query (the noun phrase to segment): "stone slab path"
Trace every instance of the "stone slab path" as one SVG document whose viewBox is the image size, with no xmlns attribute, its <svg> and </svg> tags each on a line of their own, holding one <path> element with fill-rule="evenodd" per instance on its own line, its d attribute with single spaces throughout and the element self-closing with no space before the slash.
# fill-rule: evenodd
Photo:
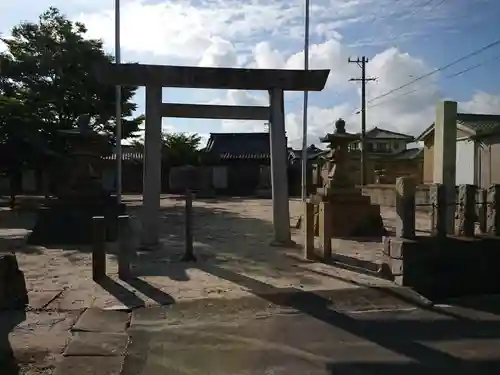
<svg viewBox="0 0 500 375">
<path fill-rule="evenodd" d="M 62 361 L 58 365 L 54 375 L 65 375 L 69 374 L 80 375 L 120 375 L 127 348 L 129 337 L 126 331 L 128 327 L 130 319 L 130 313 L 121 311 L 108 311 L 97 309 L 87 309 L 80 317 L 76 324 L 71 328 L 69 342 L 64 352 Z"/>
<path fill-rule="evenodd" d="M 486 312 L 449 306 L 440 308 L 418 307 L 407 304 L 381 310 L 367 310 L 361 304 L 330 306 L 341 297 L 335 295 L 330 297 L 305 294 L 301 300 L 281 300 L 266 298 L 262 301 L 245 299 L 235 300 L 229 305 L 222 299 L 203 305 L 197 302 L 133 311 L 130 330 L 130 342 L 121 375 L 188 374 L 247 375 L 274 374 L 353 375 L 384 374 L 497 374 L 500 369 L 500 316 Z M 373 296 L 368 293 L 365 297 L 369 301 Z M 377 306 L 376 299 L 371 302 Z"/>
</svg>

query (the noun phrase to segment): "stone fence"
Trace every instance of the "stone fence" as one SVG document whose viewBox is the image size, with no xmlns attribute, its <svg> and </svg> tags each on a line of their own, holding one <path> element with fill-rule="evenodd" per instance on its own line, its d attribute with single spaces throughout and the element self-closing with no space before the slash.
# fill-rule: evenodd
<svg viewBox="0 0 500 375">
<path fill-rule="evenodd" d="M 363 194 L 370 197 L 372 204 L 376 204 L 387 207 L 396 207 L 396 199 L 397 195 L 396 191 L 395 184 L 370 184 L 362 187 Z M 432 208 L 430 191 L 432 184 L 426 184 L 424 185 L 417 185 L 415 188 L 415 209 L 418 211 L 430 212 Z M 476 200 L 481 202 L 481 198 L 486 189 L 476 188 L 477 197 Z M 459 195 L 459 188 L 457 185 L 456 190 L 456 197 L 455 201 L 458 201 Z"/>
<path fill-rule="evenodd" d="M 396 207 L 396 189 L 394 184 L 370 184 L 362 187 L 363 194 L 370 197 L 372 204 L 377 204 L 381 206 Z M 430 202 L 430 185 L 417 185 L 415 191 L 415 203 L 417 207 L 417 210 L 430 210 L 429 204 Z"/>
<path fill-rule="evenodd" d="M 388 264 L 390 272 L 396 283 L 413 287 L 420 291 L 430 293 L 455 294 L 498 293 L 500 289 L 500 274 L 497 269 L 500 260 L 500 185 L 493 185 L 486 189 L 478 189 L 472 185 L 458 185 L 458 196 L 455 191 L 450 194 L 443 184 L 430 184 L 427 193 L 431 211 L 431 234 L 427 236 L 417 236 L 415 230 L 415 213 L 418 189 L 409 178 L 398 178 L 395 187 L 395 204 L 397 215 L 395 235 L 384 240 L 384 263 Z M 479 222 L 479 234 L 475 224 Z"/>
</svg>

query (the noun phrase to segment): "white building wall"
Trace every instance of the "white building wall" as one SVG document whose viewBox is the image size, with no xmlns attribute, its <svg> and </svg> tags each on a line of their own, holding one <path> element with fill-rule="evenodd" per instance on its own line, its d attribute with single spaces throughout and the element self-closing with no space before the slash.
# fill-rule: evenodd
<svg viewBox="0 0 500 375">
<path fill-rule="evenodd" d="M 477 173 L 476 168 L 477 165 L 475 153 L 475 143 L 468 139 L 458 139 L 456 146 L 456 185 L 464 184 L 468 184 L 475 185 L 477 181 L 476 180 Z"/>
</svg>

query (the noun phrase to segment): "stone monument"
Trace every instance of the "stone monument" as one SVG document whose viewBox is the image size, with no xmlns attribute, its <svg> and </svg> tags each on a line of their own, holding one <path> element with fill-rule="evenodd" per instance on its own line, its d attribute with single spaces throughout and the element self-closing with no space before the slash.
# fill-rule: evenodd
<svg viewBox="0 0 500 375">
<path fill-rule="evenodd" d="M 330 152 L 326 155 L 324 159 L 317 167 L 316 178 L 317 192 L 311 196 L 310 200 L 317 207 L 322 201 L 330 206 L 331 217 L 328 218 L 329 232 L 332 237 L 344 238 L 353 237 L 370 237 L 386 235 L 380 212 L 380 206 L 371 204 L 369 197 L 362 195 L 361 189 L 355 186 L 350 177 L 348 147 L 350 143 L 359 139 L 359 135 L 347 133 L 345 129 L 345 121 L 340 119 L 335 122 L 335 131 L 320 139 L 322 143 L 329 143 Z M 316 212 L 315 227 L 315 233 L 318 234 L 318 215 Z"/>
<path fill-rule="evenodd" d="M 47 207 L 39 210 L 37 221 L 28 239 L 28 243 L 41 245 L 56 244 L 86 244 L 92 242 L 92 216 L 105 216 L 107 240 L 111 241 L 115 239 L 117 231 L 117 216 L 125 213 L 125 205 L 117 203 L 116 197 L 107 192 L 103 187 L 100 175 L 101 157 L 109 147 L 108 141 L 105 135 L 99 134 L 91 130 L 89 124 L 89 116 L 83 115 L 78 120 L 77 129 L 61 130 L 60 134 L 68 146 L 68 154 L 60 155 L 60 162 L 58 166 L 61 170 L 56 200 Z"/>
</svg>

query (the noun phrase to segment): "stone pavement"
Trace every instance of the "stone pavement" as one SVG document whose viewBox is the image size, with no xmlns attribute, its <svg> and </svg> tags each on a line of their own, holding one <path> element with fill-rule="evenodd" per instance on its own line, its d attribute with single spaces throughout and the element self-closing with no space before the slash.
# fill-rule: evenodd
<svg viewBox="0 0 500 375">
<path fill-rule="evenodd" d="M 138 253 L 134 261 L 134 274 L 141 279 L 134 285 L 120 282 L 116 277 L 117 270 L 116 251 L 114 244 L 108 246 L 107 268 L 110 278 L 99 286 L 92 280 L 90 248 L 86 246 L 53 248 L 25 245 L 24 238 L 33 223 L 34 216 L 27 213 L 11 213 L 1 212 L 0 246 L 16 252 L 19 265 L 27 280 L 27 287 L 33 299 L 37 300 L 35 308 L 54 310 L 73 310 L 92 307 L 105 308 L 121 305 L 129 307 L 160 304 L 173 300 L 189 300 L 201 298 L 238 298 L 249 294 L 247 288 L 199 266 L 208 265 L 215 269 L 229 270 L 233 273 L 243 274 L 273 287 L 286 288 L 290 287 L 308 290 L 350 288 L 352 280 L 371 285 L 387 285 L 386 281 L 371 277 L 349 273 L 342 270 L 319 264 L 298 262 L 296 258 L 301 256 L 301 249 L 282 249 L 270 246 L 272 235 L 272 208 L 270 200 L 254 199 L 194 200 L 194 228 L 195 250 L 200 260 L 199 264 L 185 264 L 178 261 L 183 252 L 183 201 L 166 197 L 162 200 L 161 223 L 161 245 L 155 251 Z M 333 245 L 337 253 L 353 258 L 358 258 L 376 265 L 382 250 L 381 244 L 374 242 L 338 241 Z M 132 219 L 134 233 L 140 232 L 139 214 L 140 196 L 125 196 Z M 297 218 L 300 214 L 300 202 L 293 199 L 290 203 L 291 218 Z M 394 216 L 392 210 L 384 210 L 387 227 L 393 226 Z M 302 242 L 300 231 L 293 229 L 292 234 L 295 241 Z M 421 226 L 425 226 L 426 218 L 420 218 Z"/>
<path fill-rule="evenodd" d="M 68 338 L 67 331 L 71 329 L 72 347 L 85 346 L 88 355 L 93 347 L 102 348 L 108 338 L 115 346 L 124 332 L 115 332 L 72 329 L 74 323 L 83 311 L 136 309 L 145 306 L 155 306 L 201 300 L 239 300 L 257 295 L 268 296 L 286 293 L 291 290 L 309 292 L 326 291 L 339 293 L 345 291 L 360 293 L 368 287 L 388 287 L 393 285 L 386 280 L 323 264 L 298 261 L 302 250 L 277 248 L 269 246 L 272 236 L 270 200 L 245 199 L 213 200 L 197 200 L 194 205 L 195 247 L 199 260 L 196 264 L 188 264 L 178 261 L 183 251 L 183 201 L 170 198 L 162 200 L 161 222 L 163 235 L 160 246 L 153 251 L 138 253 L 133 262 L 135 279 L 124 282 L 117 278 L 116 248 L 110 243 L 107 261 L 109 277 L 97 284 L 92 280 L 90 247 L 72 247 L 50 248 L 26 246 L 24 238 L 33 222 L 33 215 L 26 212 L 0 212 L 0 247 L 15 252 L 21 269 L 25 273 L 30 303 L 28 311 L 20 315 L 15 314 L 6 318 L 0 339 L 20 360 L 17 366 L 34 374 L 51 374 L 53 364 L 58 361 Z M 338 243 L 338 251 L 375 263 L 382 247 L 376 243 Z M 137 218 L 140 201 L 137 197 L 124 197 L 128 200 L 134 231 L 141 230 Z M 111 364 L 123 353 L 119 350 L 103 352 L 108 354 L 105 359 L 94 359 Z M 300 202 L 291 201 L 291 216 L 296 218 L 300 213 Z M 293 237 L 297 242 L 301 241 L 299 230 L 293 230 Z M 391 226 L 392 212 L 386 212 L 387 226 Z M 77 357 L 74 351 L 68 351 L 67 358 Z"/>
<path fill-rule="evenodd" d="M 383 289 L 369 289 L 348 291 L 284 293 L 255 297 L 244 297 L 232 300 L 217 299 L 183 302 L 166 307 L 139 308 L 131 313 L 88 309 L 73 329 L 74 333 L 56 374 L 131 375 L 178 374 L 260 374 L 385 374 L 498 374 L 500 370 L 500 311 L 487 309 L 444 306 L 438 307 L 408 298 L 403 288 Z M 124 331 L 130 319 L 129 341 L 126 349 Z"/>
</svg>

